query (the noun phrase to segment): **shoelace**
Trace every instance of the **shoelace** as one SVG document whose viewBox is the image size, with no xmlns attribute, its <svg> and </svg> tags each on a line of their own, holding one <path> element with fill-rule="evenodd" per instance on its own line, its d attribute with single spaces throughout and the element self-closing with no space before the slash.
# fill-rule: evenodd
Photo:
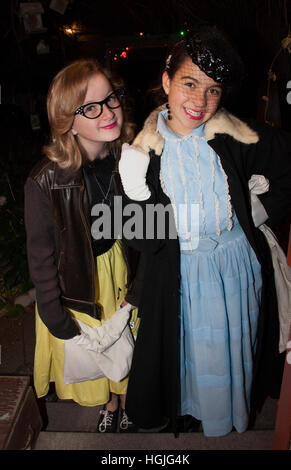
<svg viewBox="0 0 291 470">
<path fill-rule="evenodd" d="M 133 425 L 133 422 L 130 421 L 125 411 L 123 411 L 123 415 L 121 420 L 120 423 L 120 429 L 124 429 L 122 430 L 128 429 L 128 426 Z"/>
<path fill-rule="evenodd" d="M 108 410 L 101 410 L 100 412 L 101 416 L 103 414 L 104 416 L 99 426 L 99 432 L 105 432 L 107 427 L 107 426 L 111 426 L 113 417 L 113 413 Z"/>
</svg>

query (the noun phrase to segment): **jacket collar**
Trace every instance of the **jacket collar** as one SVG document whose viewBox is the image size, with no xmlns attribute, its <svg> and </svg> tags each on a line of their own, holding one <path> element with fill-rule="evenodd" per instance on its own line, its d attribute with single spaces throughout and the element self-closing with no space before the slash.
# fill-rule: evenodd
<svg viewBox="0 0 291 470">
<path fill-rule="evenodd" d="M 74 170 L 70 167 L 66 168 L 62 168 L 56 163 L 54 169 L 54 173 L 53 188 L 56 189 L 66 187 L 79 187 L 84 185 L 83 173 L 82 166 L 78 170 Z M 120 156 L 120 148 L 115 148 L 111 147 L 111 152 L 113 152 L 114 157 L 116 160 L 116 165 L 113 172 L 118 174 L 118 163 Z"/>
<path fill-rule="evenodd" d="M 247 124 L 228 112 L 223 107 L 208 121 L 206 122 L 205 129 L 205 134 L 208 141 L 214 139 L 216 134 L 228 134 L 236 140 L 242 143 L 247 144 L 253 144 L 259 142 L 259 137 L 257 132 L 250 128 Z"/>
<path fill-rule="evenodd" d="M 234 138 L 235 140 L 245 144 L 253 144 L 259 142 L 259 135 L 244 122 L 231 114 L 222 107 L 213 117 L 206 122 L 205 129 L 205 135 L 207 140 L 211 140 L 215 138 L 216 134 L 227 134 Z M 152 150 L 158 155 L 162 153 L 164 142 L 162 135 L 157 130 L 157 121 L 160 111 L 165 110 L 165 105 L 162 105 L 151 113 L 145 122 L 144 126 L 133 142 L 133 145 L 142 149 L 143 151 L 148 152 Z"/>
<path fill-rule="evenodd" d="M 82 166 L 79 170 L 74 170 L 71 168 L 60 168 L 58 164 L 55 164 L 55 169 L 53 173 L 53 189 L 60 189 L 66 187 L 80 187 L 84 186 L 84 180 Z M 118 161 L 117 159 L 115 167 L 113 171 L 115 181 L 118 185 Z"/>
<path fill-rule="evenodd" d="M 66 187 L 74 187 L 83 186 L 83 181 L 82 168 L 81 168 L 77 170 L 72 170 L 72 168 L 61 168 L 56 164 L 55 168 L 53 184 L 53 188 L 56 189 Z"/>
</svg>

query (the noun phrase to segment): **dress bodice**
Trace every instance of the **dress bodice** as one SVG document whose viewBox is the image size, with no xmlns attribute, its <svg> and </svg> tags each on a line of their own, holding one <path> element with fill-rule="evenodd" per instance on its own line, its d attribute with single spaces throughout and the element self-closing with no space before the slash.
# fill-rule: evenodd
<svg viewBox="0 0 291 470">
<path fill-rule="evenodd" d="M 170 130 L 166 123 L 166 113 L 161 111 L 158 121 L 158 130 L 164 138 L 165 143 L 161 159 L 161 169 L 160 178 L 163 189 L 169 197 L 174 208 L 177 229 L 180 240 L 187 238 L 191 232 L 191 239 L 204 238 L 214 235 L 219 235 L 224 231 L 231 230 L 236 218 L 231 205 L 227 177 L 222 167 L 220 158 L 208 144 L 204 134 L 204 123 L 186 136 L 177 135 Z"/>
</svg>

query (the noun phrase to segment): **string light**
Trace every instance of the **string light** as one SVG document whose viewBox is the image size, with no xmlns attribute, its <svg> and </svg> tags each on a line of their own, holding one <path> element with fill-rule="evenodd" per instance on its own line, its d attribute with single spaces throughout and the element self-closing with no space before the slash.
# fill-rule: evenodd
<svg viewBox="0 0 291 470">
<path fill-rule="evenodd" d="M 65 34 L 69 36 L 73 36 L 77 34 L 82 32 L 82 27 L 75 22 L 71 25 L 65 25 L 61 27 L 61 28 Z"/>
<path fill-rule="evenodd" d="M 108 52 L 109 56 L 111 56 L 112 57 L 114 61 L 116 61 L 121 58 L 125 59 L 128 58 L 128 52 L 132 46 L 125 46 L 125 47 L 119 49 L 118 53 L 114 53 L 114 51 L 110 50 Z M 185 37 L 186 33 L 186 29 L 182 29 L 178 32 L 181 37 Z M 138 33 L 137 33 L 140 38 L 145 37 L 145 33 L 141 31 Z M 168 47 L 169 44 L 165 42 L 166 43 L 161 44 L 161 46 Z M 146 36 L 151 36 L 150 34 L 146 34 Z"/>
</svg>

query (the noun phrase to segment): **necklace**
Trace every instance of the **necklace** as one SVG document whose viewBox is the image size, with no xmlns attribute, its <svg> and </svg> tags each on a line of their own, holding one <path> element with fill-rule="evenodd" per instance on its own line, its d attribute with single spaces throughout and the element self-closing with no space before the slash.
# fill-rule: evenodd
<svg viewBox="0 0 291 470">
<path fill-rule="evenodd" d="M 102 203 L 103 205 L 107 200 L 107 203 L 110 207 L 111 205 L 111 203 L 110 198 L 108 201 L 108 197 L 110 190 L 111 186 L 113 177 L 113 174 L 111 174 L 111 175 L 108 187 L 106 194 L 104 192 L 101 186 L 95 173 L 93 173 L 96 181 L 101 192 L 103 196 Z"/>
</svg>

